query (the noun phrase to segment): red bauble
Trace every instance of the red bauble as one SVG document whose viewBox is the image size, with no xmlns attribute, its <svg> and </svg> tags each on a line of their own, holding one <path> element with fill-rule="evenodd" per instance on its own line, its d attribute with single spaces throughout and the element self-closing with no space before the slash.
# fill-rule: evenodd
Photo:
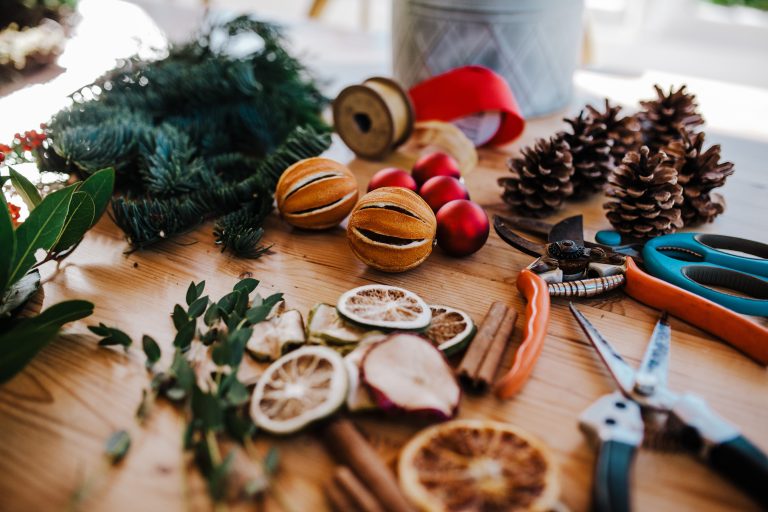
<svg viewBox="0 0 768 512">
<path fill-rule="evenodd" d="M 430 179 L 436 176 L 449 176 L 459 180 L 461 176 L 457 161 L 448 154 L 440 152 L 435 152 L 426 155 L 419 159 L 412 168 L 412 175 L 418 185 L 420 186 Z"/>
<path fill-rule="evenodd" d="M 466 188 L 461 182 L 454 178 L 446 176 L 436 176 L 426 181 L 421 187 L 419 194 L 424 199 L 434 212 L 437 212 L 442 206 L 451 201 L 459 199 L 469 199 L 469 194 Z"/>
<path fill-rule="evenodd" d="M 393 167 L 383 169 L 374 174 L 368 185 L 368 192 L 378 188 L 387 187 L 399 187 L 406 188 L 415 192 L 417 191 L 417 184 L 412 176 L 406 171 L 402 169 Z"/>
<path fill-rule="evenodd" d="M 488 217 L 482 207 L 472 201 L 462 199 L 452 201 L 444 205 L 437 213 L 437 243 L 445 252 L 453 256 L 467 256 L 479 250 L 486 242 L 489 235 L 490 225 Z"/>
</svg>

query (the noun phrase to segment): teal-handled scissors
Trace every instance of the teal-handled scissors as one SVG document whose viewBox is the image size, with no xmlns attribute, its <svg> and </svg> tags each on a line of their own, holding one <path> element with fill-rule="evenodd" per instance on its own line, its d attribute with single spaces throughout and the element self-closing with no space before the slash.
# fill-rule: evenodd
<svg viewBox="0 0 768 512">
<path fill-rule="evenodd" d="M 644 243 L 642 250 L 643 266 L 648 273 L 740 313 L 758 316 L 768 316 L 768 245 L 751 240 L 723 235 L 696 233 L 680 233 L 656 237 Z M 599 231 L 596 236 L 597 242 L 611 246 L 622 245 L 637 250 L 642 242 L 625 243 L 617 233 L 612 231 Z"/>
</svg>

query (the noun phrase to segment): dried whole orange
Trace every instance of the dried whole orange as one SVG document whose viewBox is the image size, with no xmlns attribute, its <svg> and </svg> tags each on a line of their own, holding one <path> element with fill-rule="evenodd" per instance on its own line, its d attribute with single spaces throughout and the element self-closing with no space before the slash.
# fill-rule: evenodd
<svg viewBox="0 0 768 512">
<path fill-rule="evenodd" d="M 419 266 L 432 252 L 436 231 L 436 218 L 430 207 L 413 191 L 398 187 L 383 187 L 365 194 L 350 215 L 347 231 L 348 240 L 354 254 L 363 262 L 376 269 L 388 272 L 401 272 Z"/>
<path fill-rule="evenodd" d="M 347 167 L 340 163 L 330 159 L 319 157 L 314 157 L 297 162 L 284 171 L 278 182 L 275 194 L 277 205 L 282 217 L 291 225 L 305 229 L 326 229 L 337 225 L 347 216 L 354 206 L 358 197 L 358 186 L 355 177 Z"/>
<path fill-rule="evenodd" d="M 546 447 L 528 434 L 508 424 L 482 420 L 457 420 L 436 425 L 422 431 L 409 441 L 402 451 L 399 462 L 399 479 L 403 491 L 417 508 L 426 512 L 454 512 L 471 510 L 478 512 L 527 511 L 545 511 L 557 506 L 559 488 L 556 467 Z"/>
</svg>

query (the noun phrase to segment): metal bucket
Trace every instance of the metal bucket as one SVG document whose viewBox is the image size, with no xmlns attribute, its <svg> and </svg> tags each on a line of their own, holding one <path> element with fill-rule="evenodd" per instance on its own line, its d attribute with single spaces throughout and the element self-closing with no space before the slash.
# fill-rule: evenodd
<svg viewBox="0 0 768 512">
<path fill-rule="evenodd" d="M 572 75 L 577 65 L 582 45 L 582 21 L 584 0 L 394 0 L 392 39 L 394 75 L 400 82 L 409 87 L 429 77 L 460 66 L 474 64 L 491 68 L 507 80 L 525 117 L 541 116 L 561 109 L 569 103 L 572 92 Z"/>
</svg>

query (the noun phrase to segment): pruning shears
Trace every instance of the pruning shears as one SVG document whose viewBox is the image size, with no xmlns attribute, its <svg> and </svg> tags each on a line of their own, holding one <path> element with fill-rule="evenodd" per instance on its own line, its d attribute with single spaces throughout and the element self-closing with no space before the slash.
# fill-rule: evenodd
<svg viewBox="0 0 768 512">
<path fill-rule="evenodd" d="M 716 471 L 752 496 L 763 507 L 768 509 L 768 456 L 740 433 L 738 429 L 711 411 L 703 399 L 693 394 L 677 394 L 667 389 L 671 331 L 665 312 L 656 325 L 638 370 L 634 370 L 571 302 L 570 309 L 615 382 L 619 391 L 601 397 L 582 413 L 579 423 L 581 428 L 597 447 L 597 457 L 593 485 L 593 510 L 597 512 L 626 512 L 631 509 L 630 502 L 629 475 L 635 452 L 641 444 L 651 448 L 683 448 L 696 455 Z"/>
<path fill-rule="evenodd" d="M 517 287 L 527 300 L 524 339 L 515 355 L 511 369 L 496 385 L 496 394 L 502 398 L 509 398 L 522 389 L 540 354 L 546 334 L 550 308 L 550 296 L 573 297 L 592 297 L 623 286 L 626 293 L 638 301 L 654 308 L 664 310 L 724 340 L 763 365 L 768 365 L 768 329 L 735 312 L 712 301 L 650 275 L 641 270 L 630 255 L 617 252 L 615 247 L 593 242 L 584 242 L 582 215 L 577 215 L 563 220 L 553 225 L 522 217 L 494 217 L 494 229 L 504 241 L 524 253 L 534 256 L 535 260 L 518 274 Z M 534 242 L 516 233 L 515 228 L 546 236 L 547 243 Z M 636 250 L 630 246 L 619 249 Z"/>
<path fill-rule="evenodd" d="M 683 233 L 659 236 L 646 242 L 633 240 L 627 242 L 615 231 L 598 231 L 595 239 L 602 244 L 612 247 L 614 251 L 633 256 L 640 254 L 645 270 L 650 274 L 740 313 L 758 316 L 768 316 L 768 245 L 756 241 L 724 235 L 697 233 Z M 712 287 L 719 287 L 738 292 L 733 294 Z"/>
</svg>

